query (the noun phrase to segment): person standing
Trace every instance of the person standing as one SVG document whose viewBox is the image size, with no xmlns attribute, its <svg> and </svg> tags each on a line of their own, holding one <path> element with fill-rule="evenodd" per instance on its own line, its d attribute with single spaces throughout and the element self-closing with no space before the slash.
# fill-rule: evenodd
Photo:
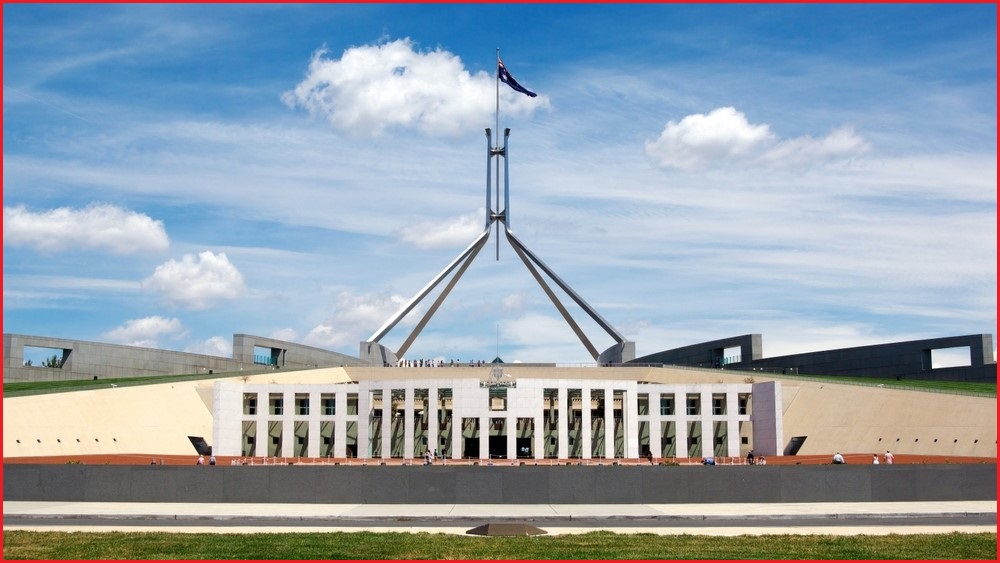
<svg viewBox="0 0 1000 563">
<path fill-rule="evenodd" d="M 846 463 L 843 457 L 840 453 L 841 452 L 836 452 L 832 459 L 833 464 L 844 464 Z"/>
<path fill-rule="evenodd" d="M 892 464 L 894 460 L 893 455 L 889 450 L 887 450 L 884 457 L 885 459 L 885 463 L 888 464 Z"/>
<path fill-rule="evenodd" d="M 872 464 L 879 464 L 880 462 L 878 456 L 878 454 L 873 454 L 873 459 Z"/>
<path fill-rule="evenodd" d="M 746 459 L 748 465 L 754 465 L 755 463 L 755 458 L 753 450 L 751 449 L 748 453 Z"/>
</svg>

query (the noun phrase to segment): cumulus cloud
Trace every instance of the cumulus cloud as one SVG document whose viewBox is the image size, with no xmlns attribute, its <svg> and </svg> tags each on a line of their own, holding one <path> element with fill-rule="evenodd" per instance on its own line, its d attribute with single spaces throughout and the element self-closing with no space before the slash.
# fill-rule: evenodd
<svg viewBox="0 0 1000 563">
<path fill-rule="evenodd" d="M 297 331 L 291 328 L 283 328 L 272 332 L 269 336 L 271 338 L 288 342 L 295 342 L 298 336 Z"/>
<path fill-rule="evenodd" d="M 496 92 L 495 76 L 482 71 L 473 74 L 466 70 L 460 58 L 446 50 L 419 51 L 408 37 L 381 44 L 353 47 L 345 50 L 339 59 L 329 58 L 326 48 L 314 52 L 305 78 L 293 89 L 284 93 L 282 99 L 290 107 L 307 109 L 310 114 L 323 117 L 336 129 L 357 136 L 376 136 L 388 127 L 412 128 L 433 136 L 457 135 L 482 126 L 494 109 Z M 528 115 L 537 108 L 549 106 L 546 96 L 529 98 L 506 88 L 501 90 L 505 116 Z"/>
<path fill-rule="evenodd" d="M 371 333 L 359 334 L 358 328 L 369 327 L 373 330 L 379 327 L 409 301 L 400 295 L 373 294 L 357 295 L 349 291 L 344 291 L 338 295 L 331 314 L 327 320 L 313 328 L 305 338 L 304 343 L 320 347 L 334 348 L 351 344 L 356 344 L 362 340 L 369 337 Z M 411 318 L 419 314 L 418 307 L 405 317 L 402 322 L 412 324 Z"/>
<path fill-rule="evenodd" d="M 770 148 L 761 155 L 760 160 L 777 165 L 792 166 L 797 166 L 813 162 L 858 155 L 870 150 L 870 144 L 854 132 L 853 128 L 845 126 L 833 131 L 824 138 L 818 139 L 806 136 L 783 141 Z"/>
<path fill-rule="evenodd" d="M 458 217 L 446 222 L 434 221 L 426 221 L 410 224 L 400 229 L 396 233 L 401 240 L 423 249 L 469 245 L 485 228 L 485 210 L 481 207 L 478 211 Z"/>
<path fill-rule="evenodd" d="M 185 349 L 186 352 L 202 354 L 211 356 L 232 358 L 232 341 L 220 336 L 213 336 L 203 342 L 193 344 Z"/>
<path fill-rule="evenodd" d="M 858 155 L 868 150 L 871 146 L 850 127 L 841 127 L 820 140 L 809 136 L 782 140 L 775 135 L 767 124 L 751 124 L 743 113 L 732 107 L 723 107 L 706 114 L 688 115 L 678 122 L 668 121 L 658 140 L 646 142 L 646 154 L 663 168 L 676 168 L 687 171 L 734 163 L 770 166 L 796 166 L 808 163 Z"/>
<path fill-rule="evenodd" d="M 30 247 L 43 252 L 56 252 L 69 250 L 92 249 L 106 250 L 118 255 L 163 251 L 169 247 L 169 240 L 162 222 L 142 214 L 113 205 L 96 203 L 81 209 L 64 207 L 40 212 L 29 211 L 25 206 L 4 207 L 3 225 L 4 245 Z"/>
<path fill-rule="evenodd" d="M 180 321 L 175 318 L 165 318 L 158 316 L 150 316 L 145 318 L 130 320 L 123 325 L 108 332 L 103 335 L 104 339 L 114 343 L 140 347 L 157 348 L 159 338 L 165 336 L 176 337 L 183 336 L 184 330 Z"/>
<path fill-rule="evenodd" d="M 171 260 L 157 267 L 153 275 L 143 281 L 143 288 L 160 292 L 169 301 L 191 309 L 206 309 L 212 307 L 219 299 L 233 299 L 239 297 L 245 289 L 242 275 L 237 268 L 230 263 L 225 253 L 214 254 L 208 250 L 195 255 L 185 255 L 181 261 Z"/>
</svg>

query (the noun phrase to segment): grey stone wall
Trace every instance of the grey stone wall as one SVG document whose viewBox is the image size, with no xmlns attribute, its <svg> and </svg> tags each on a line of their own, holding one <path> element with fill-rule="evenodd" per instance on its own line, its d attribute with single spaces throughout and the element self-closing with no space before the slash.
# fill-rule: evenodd
<svg viewBox="0 0 1000 563">
<path fill-rule="evenodd" d="M 237 372 L 243 370 L 257 370 L 267 367 L 255 364 L 254 355 L 255 345 L 277 351 L 276 363 L 272 367 L 278 369 L 294 369 L 364 365 L 357 358 L 308 346 L 243 334 L 234 335 L 233 358 L 158 349 L 29 335 L 3 334 L 4 364 L 3 368 L 4 382 L 77 380 L 84 379 L 109 379 L 126 377 Z M 64 351 L 65 362 L 61 368 L 24 367 L 24 346 L 59 349 Z"/>
<path fill-rule="evenodd" d="M 758 333 L 713 341 L 660 352 L 635 359 L 634 364 L 667 364 L 700 367 L 719 367 L 724 349 L 737 347 L 741 348 L 741 362 L 727 364 L 726 369 L 749 370 L 758 369 L 776 373 L 823 375 L 923 380 L 996 382 L 996 362 L 993 356 L 993 337 L 989 334 L 967 335 L 830 350 L 766 358 L 762 358 L 762 337 Z M 931 351 L 958 347 L 970 347 L 970 366 L 932 369 Z"/>
<path fill-rule="evenodd" d="M 996 363 L 993 357 L 993 340 L 991 334 L 976 334 L 839 349 L 762 359 L 733 365 L 733 369 L 753 369 L 785 370 L 805 374 L 841 375 L 845 376 L 929 380 L 996 382 Z M 944 368 L 933 369 L 931 362 L 931 350 L 966 347 L 970 347 L 970 365 L 966 367 Z"/>
<path fill-rule="evenodd" d="M 306 503 L 315 504 L 371 503 L 394 504 L 563 504 L 862 502 L 959 500 L 996 500 L 996 464 L 748 466 L 385 466 L 107 466 L 7 464 L 3 469 L 4 500 L 92 502 Z"/>
</svg>

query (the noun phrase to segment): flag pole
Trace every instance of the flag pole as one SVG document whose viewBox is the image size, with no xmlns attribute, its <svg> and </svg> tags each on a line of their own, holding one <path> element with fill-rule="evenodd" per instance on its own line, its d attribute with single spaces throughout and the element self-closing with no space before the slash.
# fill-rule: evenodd
<svg viewBox="0 0 1000 563">
<path fill-rule="evenodd" d="M 495 122 L 496 127 L 495 131 L 497 140 L 495 148 L 499 146 L 499 86 L 500 80 L 499 76 L 500 54 L 500 48 L 496 47 L 496 54 L 495 76 L 496 84 L 496 99 Z"/>
<path fill-rule="evenodd" d="M 500 48 L 496 47 L 496 107 L 495 114 L 496 136 L 495 145 L 492 152 L 499 156 L 499 94 L 500 72 Z M 496 184 L 497 188 L 496 193 L 496 214 L 500 213 L 499 186 L 500 188 L 499 177 L 499 157 L 496 162 Z M 499 227 L 497 224 L 496 239 L 496 260 L 499 261 Z"/>
</svg>

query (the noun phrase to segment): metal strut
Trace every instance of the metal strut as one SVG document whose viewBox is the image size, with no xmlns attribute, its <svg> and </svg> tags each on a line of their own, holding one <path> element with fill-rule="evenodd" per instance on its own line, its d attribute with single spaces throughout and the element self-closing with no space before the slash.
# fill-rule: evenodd
<svg viewBox="0 0 1000 563">
<path fill-rule="evenodd" d="M 457 268 L 454 275 L 400 347 L 391 357 L 402 357 L 435 313 L 487 242 L 492 230 L 496 224 L 496 259 L 499 260 L 500 223 L 510 245 L 539 285 L 595 360 L 622 363 L 634 358 L 634 343 L 628 341 L 549 267 L 525 246 L 510 230 L 508 143 L 510 128 L 504 130 L 503 146 L 493 146 L 491 129 L 487 128 L 486 213 L 485 230 L 461 253 L 427 285 L 366 341 L 362 343 L 362 355 L 371 355 L 372 344 L 376 344 L 428 295 L 441 281 Z M 545 274 L 614 339 L 615 344 L 603 353 L 599 353 L 538 270 Z M 504 161 L 504 208 L 500 208 L 500 160 L 501 156 Z M 494 158 L 498 159 L 495 164 L 496 194 L 492 193 L 491 163 Z"/>
</svg>

